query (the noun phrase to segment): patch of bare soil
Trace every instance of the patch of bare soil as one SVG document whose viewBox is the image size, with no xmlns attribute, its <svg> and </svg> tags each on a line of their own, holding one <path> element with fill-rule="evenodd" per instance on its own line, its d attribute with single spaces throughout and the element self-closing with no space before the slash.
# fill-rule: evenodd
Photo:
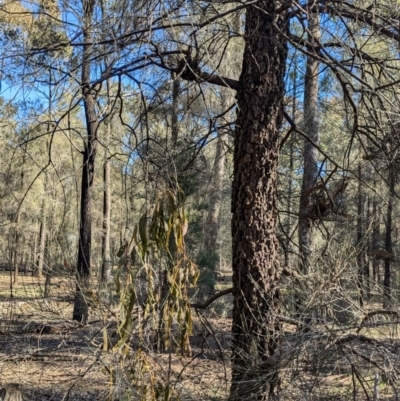
<svg viewBox="0 0 400 401">
<path fill-rule="evenodd" d="M 91 321 L 86 327 L 71 321 L 74 289 L 73 279 L 69 277 L 53 278 L 49 298 L 43 298 L 43 282 L 31 277 L 21 277 L 18 285 L 13 287 L 13 298 L 10 297 L 10 283 L 8 274 L 0 275 L 0 386 L 18 385 L 24 394 L 26 400 L 137 400 L 140 393 L 137 386 L 147 386 L 146 380 L 154 380 L 155 387 L 165 382 L 173 389 L 174 394 L 179 394 L 180 400 L 203 400 L 222 399 L 226 397 L 228 379 L 230 375 L 227 363 L 226 353 L 229 349 L 229 334 L 230 323 L 224 320 L 213 319 L 205 326 L 197 319 L 195 323 L 195 334 L 191 337 L 192 355 L 188 357 L 179 356 L 174 346 L 169 353 L 158 354 L 149 349 L 141 351 L 132 340 L 130 351 L 124 357 L 117 351 L 103 351 L 103 338 L 105 326 L 111 336 L 116 324 L 112 320 L 112 311 L 106 310 L 94 301 L 91 310 Z M 138 384 L 133 381 L 133 371 L 139 367 L 137 362 L 140 351 L 144 356 L 142 365 L 144 381 Z"/>
<path fill-rule="evenodd" d="M 13 287 L 13 297 L 10 297 L 10 283 L 8 274 L 0 274 L 0 390 L 17 385 L 25 395 L 25 400 L 50 400 L 54 401 L 75 400 L 104 400 L 117 401 L 163 399 L 178 401 L 227 400 L 230 376 L 229 358 L 231 321 L 208 312 L 194 316 L 193 334 L 190 338 L 191 355 L 180 356 L 178 342 L 163 353 L 154 352 L 154 331 L 149 323 L 143 332 L 137 332 L 130 337 L 127 347 L 118 347 L 115 339 L 117 309 L 112 306 L 112 295 L 107 295 L 108 302 L 102 302 L 102 293 L 95 290 L 88 300 L 90 307 L 90 323 L 84 326 L 71 321 L 75 284 L 72 277 L 52 278 L 49 298 L 44 298 L 44 282 L 30 277 L 21 277 L 19 284 Z M 281 373 L 281 401 L 307 400 L 312 401 L 362 401 L 373 400 L 376 374 L 378 378 L 379 400 L 395 400 L 399 391 L 400 365 L 400 343 L 397 329 L 400 322 L 397 313 L 373 313 L 356 325 L 345 327 L 316 321 L 300 332 L 291 318 L 283 319 L 284 336 L 282 352 L 274 362 Z"/>
</svg>

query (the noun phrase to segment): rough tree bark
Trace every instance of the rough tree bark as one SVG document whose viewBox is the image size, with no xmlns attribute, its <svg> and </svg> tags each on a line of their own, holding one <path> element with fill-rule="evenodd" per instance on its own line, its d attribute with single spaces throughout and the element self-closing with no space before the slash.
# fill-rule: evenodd
<svg viewBox="0 0 400 401">
<path fill-rule="evenodd" d="M 83 0 L 84 21 L 83 34 L 83 41 L 88 44 L 83 46 L 82 65 L 82 96 L 84 101 L 85 119 L 87 131 L 87 138 L 84 145 L 83 156 L 81 191 L 80 224 L 77 269 L 76 274 L 77 282 L 73 313 L 73 319 L 86 324 L 88 317 L 88 306 L 84 294 L 89 285 L 90 271 L 91 245 L 91 235 L 92 221 L 91 210 L 95 160 L 96 155 L 98 128 L 99 124 L 96 113 L 96 103 L 92 93 L 92 89 L 90 83 L 90 76 L 92 52 L 92 20 L 95 3 L 95 0 Z"/>
<path fill-rule="evenodd" d="M 282 32 L 287 31 L 287 23 L 284 12 L 277 13 L 280 3 L 276 1 L 261 1 L 254 7 L 249 7 L 246 14 L 245 45 L 242 68 L 237 96 L 238 112 L 234 144 L 234 171 L 232 203 L 233 269 L 233 295 L 234 299 L 232 331 L 232 378 L 230 400 L 267 400 L 278 391 L 278 366 L 281 332 L 281 326 L 278 318 L 281 308 L 281 296 L 279 290 L 280 269 L 277 252 L 276 223 L 277 214 L 276 201 L 277 166 L 279 149 L 279 130 L 281 126 L 283 114 L 284 78 L 287 53 L 287 44 Z"/>
<path fill-rule="evenodd" d="M 291 136 L 289 140 L 289 168 L 288 177 L 287 206 L 287 220 L 286 225 L 285 248 L 284 250 L 285 264 L 286 267 L 290 266 L 291 260 L 291 246 L 292 240 L 291 236 L 292 226 L 292 212 L 293 204 L 292 206 L 293 184 L 294 162 L 294 141 L 295 137 Z M 291 114 L 292 119 L 295 123 L 296 120 L 297 98 L 297 85 L 296 81 L 297 77 L 297 62 L 295 61 L 293 81 L 292 109 Z"/>
</svg>

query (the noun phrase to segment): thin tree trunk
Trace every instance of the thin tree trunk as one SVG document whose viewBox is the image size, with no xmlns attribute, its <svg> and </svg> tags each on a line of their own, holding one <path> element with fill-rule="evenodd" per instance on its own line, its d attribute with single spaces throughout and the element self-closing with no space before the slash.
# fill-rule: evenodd
<svg viewBox="0 0 400 401">
<path fill-rule="evenodd" d="M 364 201 L 362 191 L 362 183 L 361 185 L 362 173 L 361 164 L 359 161 L 358 166 L 358 179 L 357 202 L 357 237 L 356 241 L 357 249 L 357 282 L 359 301 L 360 306 L 363 307 L 364 305 L 364 284 L 363 280 L 364 264 L 364 256 L 363 258 L 364 247 L 362 243 L 363 239 L 363 205 Z"/>
<path fill-rule="evenodd" d="M 315 201 L 315 194 L 312 190 L 316 183 L 318 175 L 318 151 L 311 142 L 305 139 L 303 152 L 304 162 L 302 184 L 300 198 L 299 221 L 299 227 L 298 231 L 299 241 L 300 263 L 299 267 L 301 272 L 307 274 L 310 269 L 310 257 L 313 245 L 313 221 L 310 215 L 310 211 Z M 318 76 L 319 62 L 311 56 L 307 56 L 307 61 L 305 81 L 304 106 L 304 131 L 307 135 L 314 143 L 318 143 L 319 124 L 318 117 L 318 95 L 319 87 Z M 317 44 L 320 37 L 320 28 L 319 15 L 309 11 L 308 18 L 308 41 L 313 44 Z"/>
<path fill-rule="evenodd" d="M 178 113 L 179 96 L 180 88 L 180 83 L 176 73 L 172 72 L 173 87 L 172 90 L 172 102 L 171 125 L 171 132 L 172 144 L 174 148 L 177 143 L 179 134 Z"/>
<path fill-rule="evenodd" d="M 14 285 L 18 283 L 19 274 L 18 257 L 18 252 L 20 239 L 21 235 L 20 230 L 20 209 L 19 207 L 17 214 L 15 224 L 14 240 L 13 255 L 13 272 L 14 276 L 13 279 Z"/>
<path fill-rule="evenodd" d="M 125 226 L 124 228 L 124 223 L 126 219 L 124 215 L 124 206 L 123 206 L 126 201 L 126 197 L 125 186 L 125 177 L 124 170 L 122 167 L 121 172 L 120 182 L 121 184 L 121 193 L 124 194 L 124 203 L 121 199 L 120 201 L 120 205 L 119 212 L 120 210 L 119 217 L 118 227 L 119 239 L 119 247 L 122 247 L 124 238 L 124 232 Z"/>
<path fill-rule="evenodd" d="M 48 232 L 46 245 L 45 249 L 45 268 L 44 272 L 45 278 L 44 297 L 50 296 L 51 282 L 53 275 L 53 265 L 54 261 L 53 256 L 53 249 L 52 244 L 56 245 L 55 244 L 55 237 L 54 239 L 55 231 L 54 229 L 55 225 L 55 210 L 53 206 L 50 211 L 50 219 L 49 217 L 50 224 L 48 224 Z M 56 200 L 56 196 L 53 192 L 53 202 L 57 201 Z"/>
<path fill-rule="evenodd" d="M 101 279 L 103 282 L 110 281 L 111 277 L 111 271 L 110 248 L 110 230 L 111 208 L 111 194 L 110 171 L 110 164 L 107 156 L 108 152 L 106 148 L 105 153 L 105 159 L 103 167 L 103 182 L 104 186 L 103 195 L 103 220 L 102 243 L 102 262 Z M 107 130 L 109 130 L 110 121 L 107 125 Z"/>
<path fill-rule="evenodd" d="M 299 249 L 299 271 L 306 275 L 309 273 L 311 268 L 310 261 L 313 248 L 313 220 L 310 213 L 315 203 L 315 193 L 312 189 L 316 184 L 318 176 L 318 151 L 310 141 L 305 138 L 303 148 L 303 173 L 299 207 L 298 239 Z M 307 59 L 305 79 L 304 104 L 304 122 L 303 120 L 304 131 L 312 142 L 318 143 L 319 125 L 318 117 L 319 63 L 314 57 L 308 55 Z M 296 280 L 295 307 L 296 312 L 299 317 L 305 318 L 306 313 L 303 309 L 306 302 L 307 295 L 307 291 L 302 280 Z M 320 36 L 319 15 L 311 12 L 309 7 L 308 14 L 308 41 L 316 45 Z"/>
<path fill-rule="evenodd" d="M 36 275 L 39 279 L 43 277 L 43 269 L 45 252 L 45 248 L 47 231 L 46 218 L 45 206 L 45 202 L 43 199 L 42 203 L 41 218 L 40 226 L 39 241 L 39 250 L 37 262 L 37 268 Z"/>
<path fill-rule="evenodd" d="M 379 391 L 380 377 L 378 372 L 376 372 L 374 377 L 373 394 L 373 401 L 379 401 Z"/>
<path fill-rule="evenodd" d="M 395 170 L 392 164 L 389 167 L 389 198 L 387 208 L 386 222 L 385 245 L 385 250 L 390 254 L 393 252 L 392 247 L 392 217 L 393 203 L 395 180 Z M 385 308 L 389 308 L 391 305 L 391 285 L 392 287 L 391 278 L 391 258 L 386 258 L 384 262 L 384 273 L 383 306 Z"/>
<path fill-rule="evenodd" d="M 44 291 L 43 295 L 45 299 L 46 298 L 50 296 L 50 289 L 51 281 L 52 267 L 53 263 L 52 258 L 51 245 L 53 241 L 53 234 L 52 227 L 54 227 L 54 214 L 52 210 L 50 221 L 50 228 L 47 237 L 45 248 L 46 261 L 45 266 L 45 278 Z"/>
<path fill-rule="evenodd" d="M 287 23 L 284 12 L 275 13 L 282 4 L 276 1 L 258 3 L 257 8 L 248 7 L 246 14 L 245 45 L 242 70 L 237 96 L 238 112 L 234 144 L 234 172 L 232 202 L 233 290 L 232 355 L 232 376 L 230 400 L 267 400 L 278 392 L 279 351 L 281 346 L 281 325 L 278 317 L 281 309 L 281 297 L 279 289 L 280 271 L 277 252 L 276 220 L 277 216 L 276 200 L 277 168 L 279 149 L 279 132 L 282 122 L 283 113 L 284 81 L 287 53 L 287 44 L 281 32 L 287 31 Z"/>
<path fill-rule="evenodd" d="M 15 222 L 14 243 L 13 261 L 14 279 L 14 284 L 18 283 L 19 270 L 18 261 L 19 249 L 20 245 L 19 243 L 21 238 L 20 225 L 21 209 L 21 205 L 19 205 Z M 26 155 L 27 144 L 25 144 L 25 149 L 23 153 L 22 161 L 21 174 L 20 172 L 21 180 L 20 185 L 21 193 L 24 189 L 24 182 Z"/>
<path fill-rule="evenodd" d="M 363 271 L 367 300 L 370 300 L 371 296 L 371 286 L 372 284 L 370 276 L 370 260 L 368 256 L 372 252 L 371 245 L 370 237 L 369 233 L 371 229 L 371 221 L 372 205 L 371 198 L 369 195 L 367 199 L 366 213 L 366 217 L 365 226 L 368 230 L 368 234 L 366 232 L 366 238 L 367 242 L 364 251 L 364 273 Z"/>
<path fill-rule="evenodd" d="M 37 263 L 36 277 L 40 279 L 43 277 L 43 271 L 45 258 L 46 246 L 46 239 L 48 234 L 47 229 L 47 214 L 46 212 L 47 198 L 49 194 L 48 191 L 48 177 L 47 172 L 44 172 L 44 191 L 41 209 L 40 231 L 39 238 L 39 252 L 38 256 Z M 47 132 L 50 133 L 52 129 L 51 125 L 52 113 L 52 73 L 50 68 L 49 71 L 49 81 L 48 104 L 48 115 Z M 46 151 L 49 152 L 50 145 L 48 141 L 46 141 Z"/>
<path fill-rule="evenodd" d="M 44 289 L 43 296 L 44 298 L 48 298 L 50 295 L 51 276 L 51 274 L 50 272 L 46 272 L 45 279 Z"/>
<path fill-rule="evenodd" d="M 20 244 L 20 250 L 21 248 L 20 257 L 19 265 L 20 269 L 22 268 L 22 271 L 25 275 L 25 266 L 24 262 L 25 254 L 25 237 L 21 235 L 22 241 Z M 21 270 L 19 271 L 21 272 Z"/>
<path fill-rule="evenodd" d="M 92 94 L 90 80 L 92 49 L 92 20 L 95 3 L 95 0 L 83 0 L 84 14 L 84 22 L 83 37 L 85 45 L 83 46 L 82 67 L 82 94 L 84 102 L 85 116 L 87 132 L 87 139 L 84 145 L 83 158 L 81 190 L 80 225 L 77 268 L 76 276 L 77 280 L 76 291 L 73 313 L 73 319 L 86 324 L 88 317 L 88 306 L 85 299 L 84 292 L 89 286 L 91 256 L 92 202 L 92 196 L 98 129 L 99 124 L 96 113 L 96 102 Z"/>
<path fill-rule="evenodd" d="M 232 117 L 229 109 L 234 102 L 234 94 L 231 89 L 225 88 L 220 88 L 219 94 L 221 106 L 220 111 L 225 113 L 217 123 L 221 126 L 217 132 L 216 150 L 210 186 L 209 206 L 204 228 L 204 247 L 212 266 L 214 277 L 216 280 L 216 269 L 219 263 L 218 252 L 219 248 L 218 237 L 220 222 L 220 212 L 222 200 L 222 190 L 224 181 L 226 158 L 226 150 L 228 139 L 228 134 L 225 126 L 230 123 Z M 221 72 L 224 75 L 230 75 L 232 69 L 229 62 L 234 56 L 230 48 L 224 49 L 225 53 L 225 57 L 228 61 Z M 240 17 L 237 12 L 232 23 L 232 28 L 237 34 L 241 34 Z"/>
<path fill-rule="evenodd" d="M 32 252 L 30 260 L 30 264 L 32 268 L 32 273 L 31 271 L 32 276 L 35 276 L 37 272 L 36 273 L 37 267 L 37 245 L 38 247 L 37 241 L 38 243 L 37 227 L 36 227 L 34 232 L 33 239 L 33 252 Z M 39 226 L 40 228 L 40 223 Z M 40 231 L 39 234 L 40 236 Z"/>
<path fill-rule="evenodd" d="M 101 267 L 101 282 L 109 282 L 112 278 L 112 267 L 110 257 L 110 237 L 111 215 L 111 193 L 110 170 L 110 162 L 108 156 L 108 148 L 111 131 L 111 115 L 106 122 L 105 143 L 106 144 L 104 156 L 103 175 L 103 209 L 102 232 L 102 237 L 101 258 L 102 262 Z M 107 81 L 107 96 L 109 100 L 111 98 L 110 87 L 110 82 Z"/>
<path fill-rule="evenodd" d="M 222 130 L 218 133 L 216 151 L 213 169 L 211 185 L 211 189 L 208 212 L 205 225 L 204 246 L 207 253 L 211 255 L 216 255 L 217 251 L 217 241 L 219 226 L 219 220 L 222 197 L 222 190 L 225 170 L 226 150 L 227 133 Z"/>
<path fill-rule="evenodd" d="M 380 217 L 377 210 L 377 202 L 375 198 L 373 201 L 373 218 L 372 243 L 372 250 L 375 251 L 379 248 L 380 226 Z M 375 284 L 379 284 L 380 282 L 380 273 L 379 275 L 380 260 L 375 256 L 374 256 L 372 261 L 373 265 L 373 280 Z"/>
</svg>

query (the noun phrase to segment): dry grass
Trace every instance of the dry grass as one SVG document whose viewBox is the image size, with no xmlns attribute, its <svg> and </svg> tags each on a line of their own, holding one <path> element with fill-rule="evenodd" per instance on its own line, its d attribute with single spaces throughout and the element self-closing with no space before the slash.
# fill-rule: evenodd
<svg viewBox="0 0 400 401">
<path fill-rule="evenodd" d="M 43 298 L 44 281 L 24 275 L 13 289 L 13 298 L 10 297 L 10 278 L 8 272 L 0 275 L 0 364 L 1 386 L 17 382 L 29 400 L 137 400 L 141 388 L 168 383 L 181 400 L 226 400 L 228 395 L 230 374 L 229 358 L 231 320 L 226 318 L 199 315 L 194 321 L 194 332 L 191 338 L 192 355 L 184 358 L 175 352 L 160 354 L 137 347 L 137 341 L 132 341 L 129 353 L 122 357 L 120 352 L 102 352 L 103 330 L 107 325 L 109 336 L 115 328 L 114 310 L 109 310 L 96 301 L 91 305 L 89 325 L 81 326 L 70 320 L 72 309 L 75 285 L 73 277 L 54 277 L 51 281 L 50 297 Z M 376 346 L 355 339 L 341 346 L 333 345 L 337 339 L 347 335 L 357 333 L 357 325 L 344 331 L 343 326 L 316 324 L 310 333 L 300 334 L 292 324 L 284 323 L 285 339 L 283 345 L 285 357 L 282 372 L 282 400 L 339 401 L 372 400 L 374 374 L 378 369 L 358 356 L 365 355 L 377 361 L 385 354 L 392 364 L 398 364 L 397 351 L 400 347 L 398 323 L 390 324 L 390 318 L 376 316 L 358 333 L 377 340 Z M 382 382 L 379 387 L 381 400 L 395 400 L 395 385 Z M 143 357 L 143 364 L 139 373 L 137 360 L 139 351 Z M 361 382 L 355 379 L 354 367 L 362 377 Z M 377 310 L 380 305 L 369 305 L 370 310 Z M 92 287 L 97 289 L 97 283 L 93 280 Z M 136 381 L 140 372 L 141 382 Z"/>
<path fill-rule="evenodd" d="M 7 272 L 0 274 L 0 364 L 1 386 L 17 382 L 29 400 L 107 400 L 110 394 L 111 370 L 120 373 L 124 380 L 116 380 L 113 385 L 115 393 L 119 393 L 119 399 L 137 399 L 126 388 L 130 380 L 129 365 L 135 363 L 129 358 L 121 362 L 119 355 L 111 352 L 106 353 L 102 352 L 103 327 L 111 322 L 109 312 L 97 305 L 91 308 L 91 323 L 82 327 L 71 321 L 74 286 L 73 277 L 64 277 L 52 278 L 49 298 L 43 298 L 44 280 L 22 275 L 17 285 L 13 287 L 13 298 L 10 297 L 10 278 Z M 225 398 L 227 391 L 226 383 L 230 373 L 212 348 L 216 344 L 210 344 L 213 340 L 202 336 L 200 324 L 195 325 L 199 331 L 193 337 L 193 353 L 191 358 L 184 358 L 175 353 L 159 355 L 153 352 L 147 352 L 147 360 L 159 377 L 165 378 L 187 399 L 204 400 Z M 220 329 L 216 326 L 218 336 L 227 348 L 228 342 L 222 339 L 227 328 L 221 325 Z M 93 289 L 98 284 L 93 281 Z"/>
</svg>

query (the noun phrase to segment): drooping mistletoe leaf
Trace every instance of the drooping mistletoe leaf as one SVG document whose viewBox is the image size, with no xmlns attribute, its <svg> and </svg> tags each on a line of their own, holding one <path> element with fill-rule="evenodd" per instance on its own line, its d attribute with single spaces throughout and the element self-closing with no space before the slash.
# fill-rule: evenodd
<svg viewBox="0 0 400 401">
<path fill-rule="evenodd" d="M 143 258 L 146 253 L 147 253 L 148 242 L 148 238 L 147 219 L 147 215 L 146 213 L 140 218 L 138 226 L 139 228 L 139 232 L 142 248 Z"/>
<path fill-rule="evenodd" d="M 197 267 L 187 256 L 184 239 L 188 229 L 188 222 L 184 206 L 185 197 L 181 190 L 166 190 L 152 208 L 151 214 L 148 210 L 142 214 L 134 229 L 131 241 L 119 253 L 122 261 L 129 269 L 121 269 L 128 275 L 126 284 L 122 283 L 120 271 L 116 274 L 117 292 L 120 298 L 120 306 L 118 330 L 120 336 L 120 340 L 114 349 L 124 349 L 134 327 L 138 331 L 140 339 L 145 329 L 142 324 L 150 323 L 155 331 L 157 348 L 165 350 L 175 344 L 180 350 L 183 355 L 190 351 L 189 336 L 191 332 L 191 315 L 188 288 L 196 284 L 199 274 Z M 174 322 L 178 324 L 180 335 L 176 337 L 172 332 L 172 326 Z M 139 290 L 140 304 L 135 289 Z M 133 318 L 139 312 L 138 320 Z M 140 257 L 135 261 L 135 255 Z M 128 256 L 130 264 L 126 263 Z M 136 282 L 141 284 L 138 288 Z M 141 277 L 137 281 L 136 276 Z"/>
</svg>

